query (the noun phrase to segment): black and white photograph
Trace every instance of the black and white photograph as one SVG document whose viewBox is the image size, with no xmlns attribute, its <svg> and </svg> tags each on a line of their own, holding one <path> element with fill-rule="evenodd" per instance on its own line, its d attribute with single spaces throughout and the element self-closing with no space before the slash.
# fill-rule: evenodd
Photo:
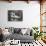
<svg viewBox="0 0 46 46">
<path fill-rule="evenodd" d="M 8 10 L 8 21 L 22 21 L 23 19 L 23 11 L 21 10 Z"/>
</svg>

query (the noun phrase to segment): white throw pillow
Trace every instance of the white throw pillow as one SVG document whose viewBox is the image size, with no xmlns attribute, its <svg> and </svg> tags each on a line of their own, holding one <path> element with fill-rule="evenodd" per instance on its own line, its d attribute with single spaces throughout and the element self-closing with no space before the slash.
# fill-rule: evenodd
<svg viewBox="0 0 46 46">
<path fill-rule="evenodd" d="M 21 29 L 21 33 L 24 35 L 27 31 L 27 27 L 26 29 Z"/>
<path fill-rule="evenodd" d="M 27 28 L 27 33 L 26 31 L 25 35 L 30 35 L 30 28 Z"/>
<path fill-rule="evenodd" d="M 3 29 L 3 33 L 2 31 L 3 35 L 9 35 L 10 33 L 9 34 L 8 29 Z"/>
</svg>

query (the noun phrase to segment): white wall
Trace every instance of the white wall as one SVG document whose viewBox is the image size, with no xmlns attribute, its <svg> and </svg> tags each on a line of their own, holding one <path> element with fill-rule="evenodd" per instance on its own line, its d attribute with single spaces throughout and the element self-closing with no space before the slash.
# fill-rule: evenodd
<svg viewBox="0 0 46 46">
<path fill-rule="evenodd" d="M 0 2 L 0 26 L 3 27 L 29 27 L 36 26 L 40 26 L 40 4 L 38 2 L 34 1 L 33 3 L 33 1 L 28 4 L 25 2 L 14 2 L 10 3 L 6 2 Z M 19 22 L 14 21 L 14 22 L 11 21 L 10 23 L 8 20 L 8 10 L 23 10 L 23 21 Z"/>
</svg>

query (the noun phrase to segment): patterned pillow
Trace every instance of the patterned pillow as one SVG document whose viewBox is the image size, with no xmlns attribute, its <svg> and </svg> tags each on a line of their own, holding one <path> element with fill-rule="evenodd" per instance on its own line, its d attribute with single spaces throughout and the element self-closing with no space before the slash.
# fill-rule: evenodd
<svg viewBox="0 0 46 46">
<path fill-rule="evenodd" d="M 12 33 L 13 35 L 14 31 L 14 27 L 9 27 L 8 32 Z"/>
<path fill-rule="evenodd" d="M 19 28 L 15 28 L 14 31 L 14 33 L 20 33 L 21 29 Z"/>
</svg>

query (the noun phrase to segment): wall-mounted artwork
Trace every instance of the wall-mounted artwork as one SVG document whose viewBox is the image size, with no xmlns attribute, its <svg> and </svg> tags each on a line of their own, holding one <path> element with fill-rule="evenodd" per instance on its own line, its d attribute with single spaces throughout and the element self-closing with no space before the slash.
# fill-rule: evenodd
<svg viewBox="0 0 46 46">
<path fill-rule="evenodd" d="M 23 19 L 23 11 L 21 10 L 8 10 L 8 21 L 22 21 Z"/>
</svg>

